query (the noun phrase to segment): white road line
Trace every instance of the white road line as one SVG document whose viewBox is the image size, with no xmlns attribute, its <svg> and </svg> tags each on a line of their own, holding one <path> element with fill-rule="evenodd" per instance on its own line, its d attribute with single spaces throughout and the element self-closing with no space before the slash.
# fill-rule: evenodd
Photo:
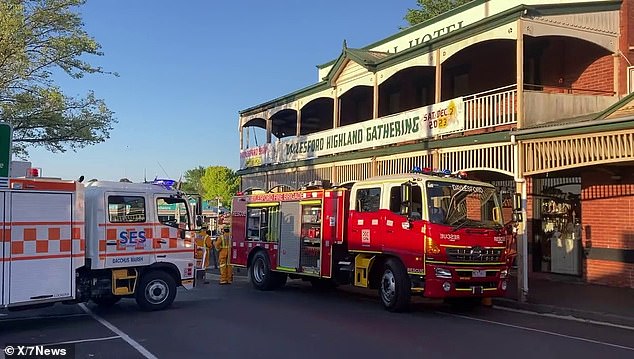
<svg viewBox="0 0 634 359">
<path fill-rule="evenodd" d="M 58 318 L 79 317 L 85 317 L 88 315 L 84 313 L 75 313 L 77 314 L 59 315 L 50 315 L 40 316 L 22 317 L 16 318 L 0 319 L 0 323 L 11 322 L 16 321 L 37 320 L 55 319 Z"/>
<path fill-rule="evenodd" d="M 47 346 L 51 346 L 69 344 L 73 344 L 90 342 L 103 341 L 117 339 L 123 339 L 118 335 L 116 336 L 105 337 L 99 338 L 95 338 L 85 339 L 66 341 L 53 343 L 45 344 Z"/>
<path fill-rule="evenodd" d="M 634 327 L 623 325 L 606 322 L 587 319 L 579 318 L 572 316 L 567 316 L 559 315 L 551 313 L 542 313 L 525 310 L 497 306 L 493 306 L 493 309 L 519 313 L 531 315 L 534 315 L 552 318 L 573 321 L 590 324 L 613 327 L 616 328 L 634 331 Z"/>
<path fill-rule="evenodd" d="M 549 331 L 526 327 L 510 324 L 488 320 L 478 318 L 455 314 L 442 312 L 438 312 L 438 313 L 470 320 L 503 326 L 523 330 L 536 332 L 549 335 L 562 337 L 575 340 L 596 344 L 627 350 L 634 351 L 634 347 L 630 347 L 609 343 L 585 338 L 567 335 L 559 333 Z"/>
<path fill-rule="evenodd" d="M 140 344 L 134 340 L 124 332 L 115 326 L 104 319 L 98 316 L 82 303 L 78 305 L 89 315 L 103 325 L 116 334 L 144 356 L 145 358 L 150 359 L 159 359 L 150 352 Z"/>
</svg>

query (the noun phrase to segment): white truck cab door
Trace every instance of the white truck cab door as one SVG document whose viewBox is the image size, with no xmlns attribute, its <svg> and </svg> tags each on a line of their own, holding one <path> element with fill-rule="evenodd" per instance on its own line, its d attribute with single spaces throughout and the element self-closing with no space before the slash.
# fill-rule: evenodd
<svg viewBox="0 0 634 359">
<path fill-rule="evenodd" d="M 192 214 L 185 199 L 179 198 L 173 198 L 168 195 L 156 194 L 154 200 L 154 208 L 158 216 L 158 221 L 155 225 L 154 230 L 154 251 L 157 262 L 166 262 L 174 264 L 179 270 L 182 279 L 193 278 L 194 274 L 193 271 L 195 263 L 194 255 L 195 245 L 195 235 L 194 228 L 190 228 L 192 224 Z"/>
<path fill-rule="evenodd" d="M 151 204 L 144 193 L 120 192 L 105 192 L 105 199 L 106 208 L 104 220 L 106 248 L 105 253 L 105 268 L 117 268 L 149 265 L 155 261 L 152 245 L 152 240 L 154 220 L 148 208 Z"/>
</svg>

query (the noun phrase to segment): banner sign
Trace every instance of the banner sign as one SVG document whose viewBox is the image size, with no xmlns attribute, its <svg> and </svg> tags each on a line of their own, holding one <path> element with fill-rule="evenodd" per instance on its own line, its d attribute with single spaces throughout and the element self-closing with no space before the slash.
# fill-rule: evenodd
<svg viewBox="0 0 634 359">
<path fill-rule="evenodd" d="M 257 147 L 241 151 L 240 158 L 240 168 L 256 167 L 265 164 L 272 164 L 283 163 L 369 148 L 377 146 L 384 146 L 409 141 L 425 139 L 438 135 L 464 131 L 465 124 L 464 105 L 462 98 L 458 98 L 416 109 L 376 119 L 353 124 L 304 136 L 294 137 Z"/>
</svg>

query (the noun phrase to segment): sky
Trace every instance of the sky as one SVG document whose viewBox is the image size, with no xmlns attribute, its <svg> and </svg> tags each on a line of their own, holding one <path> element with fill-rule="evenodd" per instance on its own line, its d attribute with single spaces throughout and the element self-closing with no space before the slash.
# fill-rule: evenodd
<svg viewBox="0 0 634 359">
<path fill-rule="evenodd" d="M 104 56 L 86 57 L 90 63 L 118 73 L 119 77 L 104 74 L 88 75 L 78 80 L 59 75 L 56 82 L 67 95 L 82 97 L 91 89 L 112 110 L 118 122 L 105 142 L 65 153 L 55 153 L 30 148 L 28 160 L 42 171 L 41 176 L 75 179 L 83 174 L 87 179 L 116 180 L 127 178 L 134 182 L 157 177 L 177 179 L 190 169 L 218 165 L 237 170 L 239 166 L 239 143 L 238 120 L 240 111 L 284 95 L 318 82 L 317 65 L 336 59 L 340 55 L 344 38 L 349 48 L 360 48 L 396 33 L 407 24 L 403 18 L 408 8 L 414 8 L 417 0 L 258 0 L 195 0 L 183 1 L 151 0 L 88 0 L 78 11 L 82 17 L 85 30 L 101 45 Z"/>
</svg>

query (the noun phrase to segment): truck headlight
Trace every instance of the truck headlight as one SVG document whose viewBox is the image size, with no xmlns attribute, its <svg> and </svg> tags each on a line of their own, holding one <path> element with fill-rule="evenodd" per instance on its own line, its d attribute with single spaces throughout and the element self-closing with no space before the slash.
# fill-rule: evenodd
<svg viewBox="0 0 634 359">
<path fill-rule="evenodd" d="M 500 273 L 500 278 L 502 279 L 507 278 L 508 274 L 508 270 L 504 269 L 506 270 L 502 270 Z"/>
<path fill-rule="evenodd" d="M 501 288 L 504 292 L 507 288 L 507 281 L 505 280 L 504 281 L 503 280 L 501 284 Z"/>
<path fill-rule="evenodd" d="M 452 275 L 450 270 L 443 268 L 435 268 L 435 274 L 437 278 L 450 279 L 452 278 Z"/>
</svg>

